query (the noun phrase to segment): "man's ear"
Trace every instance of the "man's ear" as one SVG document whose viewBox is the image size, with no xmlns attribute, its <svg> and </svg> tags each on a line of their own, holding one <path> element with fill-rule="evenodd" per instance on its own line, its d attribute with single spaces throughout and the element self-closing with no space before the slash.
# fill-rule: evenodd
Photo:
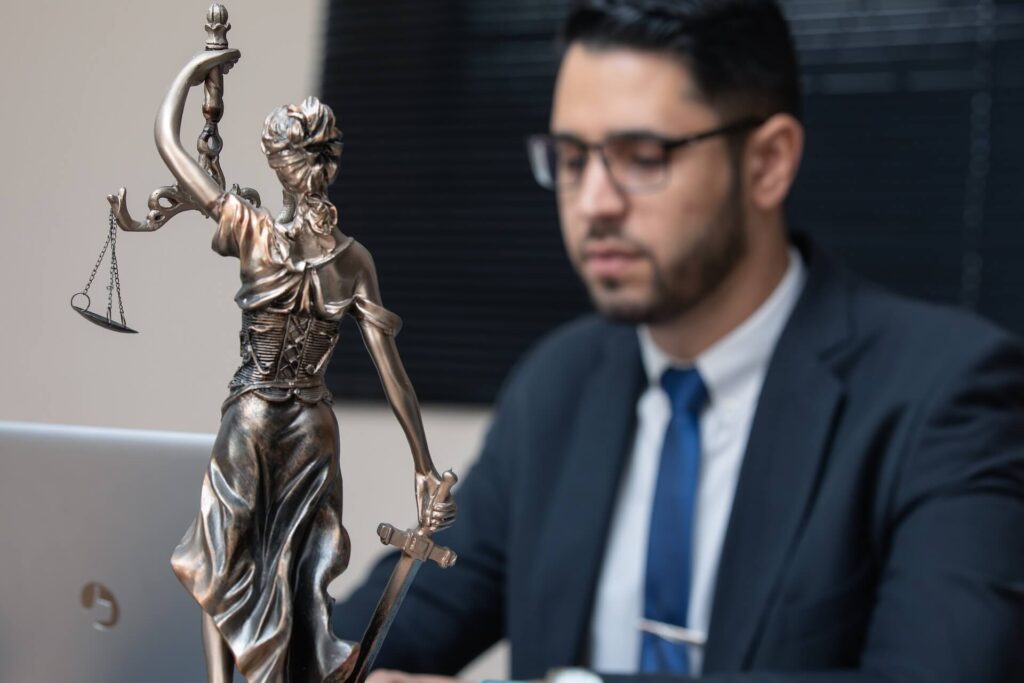
<svg viewBox="0 0 1024 683">
<path fill-rule="evenodd" d="M 744 148 L 744 182 L 748 199 L 756 208 L 766 212 L 782 205 L 795 179 L 803 153 L 804 131 L 802 124 L 794 117 L 788 114 L 775 114 L 768 119 L 750 135 Z"/>
</svg>

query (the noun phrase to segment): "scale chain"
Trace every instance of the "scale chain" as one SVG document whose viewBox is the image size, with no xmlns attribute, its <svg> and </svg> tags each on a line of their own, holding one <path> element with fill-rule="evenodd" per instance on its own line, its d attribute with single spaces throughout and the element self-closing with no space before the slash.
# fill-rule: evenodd
<svg viewBox="0 0 1024 683">
<path fill-rule="evenodd" d="M 110 244 L 110 234 L 108 228 L 108 237 L 91 272 L 86 285 L 82 291 L 82 293 L 87 294 L 102 262 L 104 256 Z M 114 213 L 112 208 L 110 214 L 110 223 L 113 224 L 114 218 Z"/>
<path fill-rule="evenodd" d="M 111 253 L 110 280 L 108 284 L 108 298 L 107 317 L 110 318 L 112 307 L 112 299 L 114 290 L 116 287 L 119 309 L 120 319 L 122 324 L 126 324 L 123 306 L 122 295 L 119 282 L 119 271 L 116 252 L 116 227 L 114 219 L 113 212 L 111 212 L 109 223 L 109 234 L 108 239 L 110 246 Z"/>
<path fill-rule="evenodd" d="M 88 320 L 93 323 L 112 331 L 127 333 L 137 333 L 137 331 L 128 327 L 126 322 L 123 299 L 120 285 L 119 266 L 117 260 L 116 246 L 118 224 L 115 209 L 111 207 L 108 222 L 108 235 L 83 290 L 71 296 L 71 307 Z M 88 293 L 93 283 L 108 249 L 110 253 L 110 262 L 107 288 L 107 305 L 105 317 L 101 314 L 90 311 L 91 301 Z M 116 322 L 112 317 L 113 313 L 113 298 L 116 292 L 120 322 Z M 76 305 L 75 298 L 83 295 L 85 299 L 84 306 Z"/>
</svg>

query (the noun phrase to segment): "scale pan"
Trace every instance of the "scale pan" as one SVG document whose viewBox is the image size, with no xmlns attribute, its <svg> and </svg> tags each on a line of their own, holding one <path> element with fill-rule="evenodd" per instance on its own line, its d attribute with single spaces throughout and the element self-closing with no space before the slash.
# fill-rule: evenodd
<svg viewBox="0 0 1024 683">
<path fill-rule="evenodd" d="M 89 310 L 73 304 L 71 304 L 72 308 L 89 321 L 106 329 L 117 332 L 124 333 L 138 333 L 137 331 L 121 323 L 112 320 Z"/>
</svg>

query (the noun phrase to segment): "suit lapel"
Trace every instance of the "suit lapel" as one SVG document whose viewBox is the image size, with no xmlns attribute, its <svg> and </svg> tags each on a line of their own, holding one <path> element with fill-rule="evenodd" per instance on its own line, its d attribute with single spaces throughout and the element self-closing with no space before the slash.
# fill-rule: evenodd
<svg viewBox="0 0 1024 683">
<path fill-rule="evenodd" d="M 539 638 L 543 639 L 544 662 L 547 668 L 578 664 L 583 653 L 595 588 L 602 562 L 608 526 L 614 507 L 620 477 L 635 427 L 635 407 L 644 379 L 635 329 L 615 327 L 607 342 L 604 360 L 581 390 L 581 403 L 573 424 L 568 427 L 573 433 L 560 471 L 551 474 L 558 477 L 553 506 L 558 512 L 551 515 L 538 543 L 536 585 L 541 586 L 539 607 L 542 617 L 538 622 Z"/>
<path fill-rule="evenodd" d="M 812 251 L 805 289 L 778 343 L 766 375 L 742 465 L 720 561 L 704 663 L 705 673 L 741 671 L 748 665 L 781 576 L 814 497 L 842 405 L 845 390 L 827 363 L 828 354 L 848 337 L 849 304 L 847 292 L 822 253 Z"/>
</svg>

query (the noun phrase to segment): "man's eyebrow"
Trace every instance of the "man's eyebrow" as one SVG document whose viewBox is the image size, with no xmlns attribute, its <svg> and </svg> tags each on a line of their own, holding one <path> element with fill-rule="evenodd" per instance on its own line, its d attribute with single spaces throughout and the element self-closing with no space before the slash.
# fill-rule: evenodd
<svg viewBox="0 0 1024 683">
<path fill-rule="evenodd" d="M 662 138 L 668 136 L 656 130 L 645 128 L 632 128 L 628 129 L 620 129 L 609 131 L 605 138 L 630 138 L 651 137 Z"/>
</svg>

